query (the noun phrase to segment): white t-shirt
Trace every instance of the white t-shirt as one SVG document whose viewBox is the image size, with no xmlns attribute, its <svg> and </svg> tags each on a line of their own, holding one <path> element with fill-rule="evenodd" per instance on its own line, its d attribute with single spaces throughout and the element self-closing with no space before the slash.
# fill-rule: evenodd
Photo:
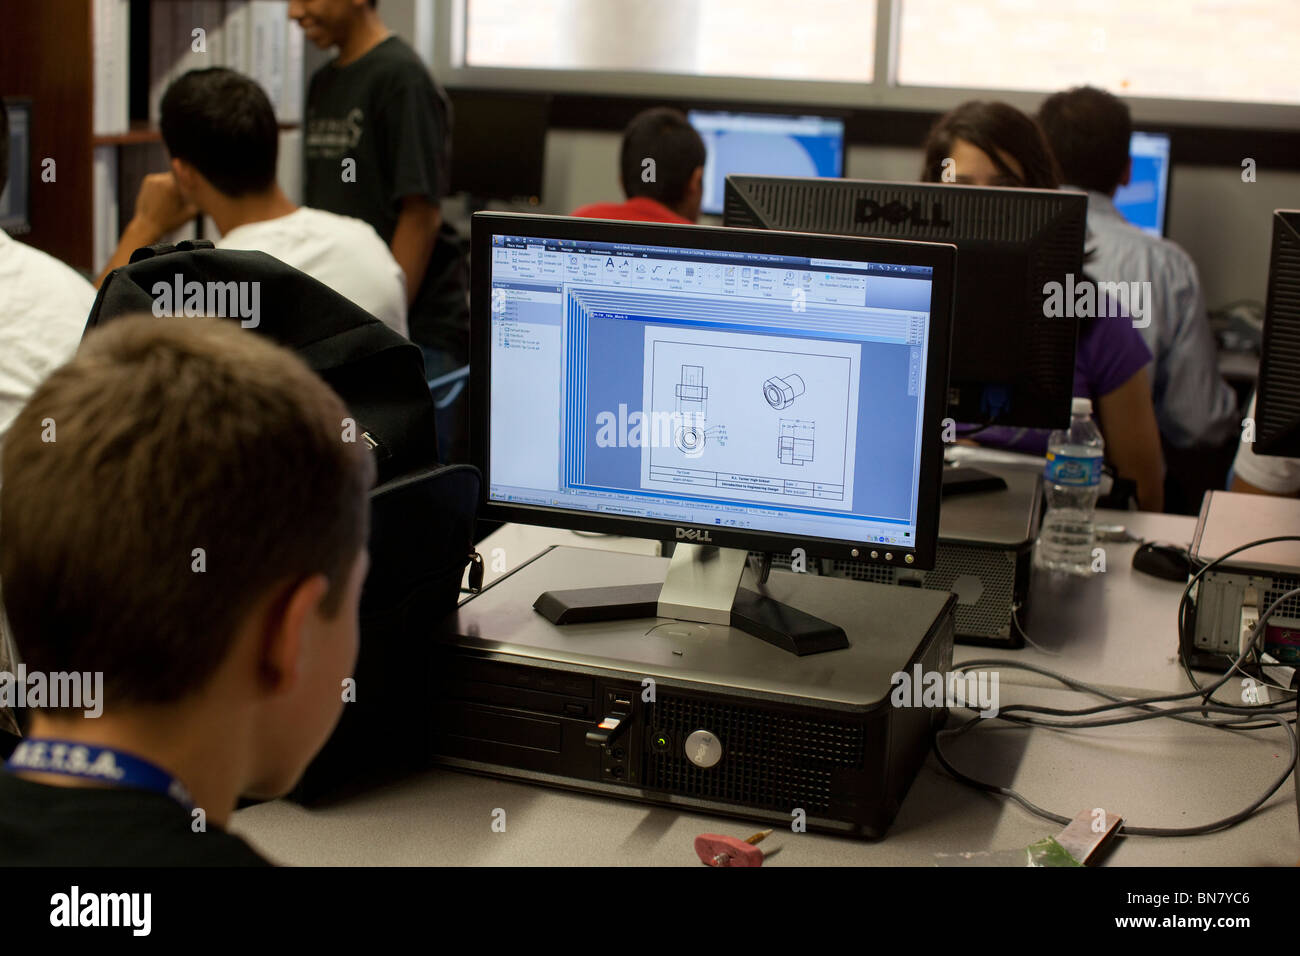
<svg viewBox="0 0 1300 956">
<path fill-rule="evenodd" d="M 11 423 L 35 389 L 50 372 L 70 359 L 78 347 L 96 296 L 95 288 L 70 267 L 50 255 L 12 239 L 0 229 L 0 450 Z"/>
<path fill-rule="evenodd" d="M 236 227 L 215 242 L 217 248 L 264 252 L 309 275 L 343 295 L 404 336 L 408 335 L 406 295 L 404 274 L 388 248 L 369 224 L 361 220 L 302 206 L 289 215 Z"/>
<path fill-rule="evenodd" d="M 1233 465 L 1233 475 L 1264 491 L 1278 495 L 1291 495 L 1300 492 L 1300 459 L 1257 455 L 1252 444 L 1243 440 L 1239 445 L 1239 449 Z M 1253 396 L 1246 416 L 1254 420 L 1256 407 Z"/>
<path fill-rule="evenodd" d="M 71 268 L 50 255 L 14 240 L 0 229 L 0 453 L 13 420 L 39 384 L 55 369 L 70 360 L 78 347 L 97 293 L 92 285 Z M 12 671 L 16 659 L 3 610 L 0 606 L 0 671 Z M 17 725 L 6 709 L 0 706 L 0 728 L 17 733 Z"/>
</svg>

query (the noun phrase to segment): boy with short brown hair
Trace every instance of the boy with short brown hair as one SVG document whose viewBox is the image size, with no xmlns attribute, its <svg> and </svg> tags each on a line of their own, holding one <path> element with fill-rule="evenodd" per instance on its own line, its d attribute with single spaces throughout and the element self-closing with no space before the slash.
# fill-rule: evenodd
<svg viewBox="0 0 1300 956">
<path fill-rule="evenodd" d="M 375 469 L 365 445 L 344 440 L 347 411 L 340 399 L 292 353 L 226 320 L 130 317 L 89 333 L 77 355 L 38 388 L 10 428 L 0 478 L 0 578 L 17 648 L 28 674 L 75 673 L 102 680 L 102 715 L 53 699 L 32 712 L 28 735 L 0 775 L 0 864 L 107 865 L 259 864 L 267 861 L 224 828 L 240 796 L 275 797 L 289 790 L 328 737 L 342 710 L 343 685 L 356 659 L 359 597 L 367 569 L 368 499 Z"/>
</svg>

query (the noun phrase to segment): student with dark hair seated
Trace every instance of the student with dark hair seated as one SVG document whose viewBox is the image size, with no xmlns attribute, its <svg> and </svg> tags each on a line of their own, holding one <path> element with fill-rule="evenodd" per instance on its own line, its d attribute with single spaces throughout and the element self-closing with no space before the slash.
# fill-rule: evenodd
<svg viewBox="0 0 1300 956">
<path fill-rule="evenodd" d="M 1147 305 L 1151 322 L 1140 330 L 1155 357 L 1153 391 L 1161 433 L 1174 446 L 1217 445 L 1239 429 L 1235 393 L 1218 372 L 1215 347 L 1195 264 L 1176 243 L 1146 233 L 1126 221 L 1111 201 L 1121 185 L 1127 185 L 1131 172 L 1130 141 L 1133 127 L 1126 103 L 1106 91 L 1085 86 L 1048 96 L 1038 111 L 1038 121 L 1062 170 L 1064 184 L 1088 191 L 1089 271 L 1100 281 L 1150 282 L 1153 300 Z"/>
<path fill-rule="evenodd" d="M 343 708 L 343 684 L 357 660 L 359 598 L 367 570 L 368 498 L 375 470 L 366 444 L 341 440 L 344 404 L 297 356 L 229 320 L 129 317 L 89 333 L 75 358 L 45 379 L 13 423 L 0 477 L 0 568 L 13 634 L 28 673 L 94 675 L 101 692 L 89 711 L 86 701 L 46 700 L 31 715 L 27 736 L 0 773 L 0 865 L 258 865 L 267 861 L 225 828 L 240 796 L 271 798 L 289 791 L 330 734 Z"/>
<path fill-rule="evenodd" d="M 1073 395 L 1091 399 L 1106 443 L 1106 456 L 1121 477 L 1136 483 L 1138 507 L 1151 511 L 1163 510 L 1164 465 L 1146 368 L 1152 357 L 1129 316 L 1118 313 L 1118 309 L 1098 303 L 1099 318 L 1082 320 L 1076 356 Z M 928 182 L 953 182 L 970 185 L 1057 189 L 1059 178 L 1055 162 L 1040 129 L 1032 119 L 1006 103 L 971 101 L 961 105 L 938 120 L 927 138 L 922 179 Z M 977 435 L 981 444 L 1014 445 L 1040 454 L 1045 453 L 1048 431 L 986 428 Z"/>
<path fill-rule="evenodd" d="M 295 205 L 275 182 L 279 132 L 272 105 L 254 80 L 228 69 L 214 68 L 187 72 L 168 87 L 161 102 L 160 130 L 171 161 L 171 172 L 147 176 L 141 186 L 134 215 L 103 275 L 127 263 L 135 248 L 151 245 L 201 211 L 211 217 L 222 234 L 215 244 L 218 248 L 262 251 L 281 260 L 334 289 L 403 335 L 407 335 L 407 312 L 403 272 L 375 230 L 359 219 Z"/>
<path fill-rule="evenodd" d="M 698 221 L 703 192 L 702 185 L 706 151 L 702 138 L 680 111 L 664 107 L 647 109 L 634 117 L 624 132 L 620 154 L 620 185 L 628 199 L 622 203 L 594 203 L 575 209 L 574 216 L 634 221 L 677 223 L 694 223 Z"/>
</svg>

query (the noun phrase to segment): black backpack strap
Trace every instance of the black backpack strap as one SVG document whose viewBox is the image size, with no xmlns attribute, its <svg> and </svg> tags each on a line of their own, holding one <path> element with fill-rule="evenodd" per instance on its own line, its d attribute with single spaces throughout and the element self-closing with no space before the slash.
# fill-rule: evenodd
<svg viewBox="0 0 1300 956">
<path fill-rule="evenodd" d="M 140 247 L 132 252 L 129 263 L 134 263 L 148 259 L 177 252 L 187 252 L 216 248 L 211 240 L 204 239 L 186 239 L 174 244 L 170 243 L 159 243 L 145 247 Z"/>
</svg>

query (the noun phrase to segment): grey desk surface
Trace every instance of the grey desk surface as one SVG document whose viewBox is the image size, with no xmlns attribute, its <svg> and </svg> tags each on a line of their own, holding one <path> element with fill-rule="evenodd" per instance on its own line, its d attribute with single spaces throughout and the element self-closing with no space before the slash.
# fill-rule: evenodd
<svg viewBox="0 0 1300 956">
<path fill-rule="evenodd" d="M 445 770 L 439 770 L 323 808 L 306 809 L 282 800 L 238 811 L 231 827 L 278 862 L 305 865 L 698 865 L 691 842 L 702 831 L 747 836 L 757 825 Z M 948 744 L 955 764 L 973 775 L 1015 787 L 1037 805 L 1068 816 L 1099 805 L 1139 826 L 1186 826 L 1221 818 L 1249 804 L 1279 772 L 1289 747 L 1281 730 L 1236 735 L 1162 719 L 1117 727 L 1065 732 L 1018 728 L 997 721 Z M 1175 659 L 1174 613 L 1182 586 L 1131 572 L 1132 544 L 1108 544 L 1106 572 L 1084 582 L 1035 577 L 1025 629 L 1039 647 L 1013 651 L 959 646 L 957 662 L 986 657 L 1030 661 L 1125 693 L 1188 689 Z M 816 834 L 775 833 L 763 846 L 778 852 L 769 865 L 936 865 L 961 854 L 1017 849 L 1061 829 L 1004 798 L 971 790 L 944 773 L 931 754 L 884 841 L 869 843 Z M 1289 781 L 1252 819 L 1225 832 L 1188 839 L 1122 838 L 1107 858 L 1108 865 L 1294 865 L 1300 856 L 1294 788 Z M 654 543 L 507 525 L 481 543 L 489 581 L 552 543 L 653 553 Z M 999 669 L 1001 707 L 1023 702 L 1075 708 L 1097 702 L 1030 673 Z M 1195 524 L 1191 518 L 1101 511 L 1099 521 L 1124 524 L 1143 538 L 1187 543 Z M 504 811 L 505 832 L 492 829 L 497 810 Z"/>
</svg>

